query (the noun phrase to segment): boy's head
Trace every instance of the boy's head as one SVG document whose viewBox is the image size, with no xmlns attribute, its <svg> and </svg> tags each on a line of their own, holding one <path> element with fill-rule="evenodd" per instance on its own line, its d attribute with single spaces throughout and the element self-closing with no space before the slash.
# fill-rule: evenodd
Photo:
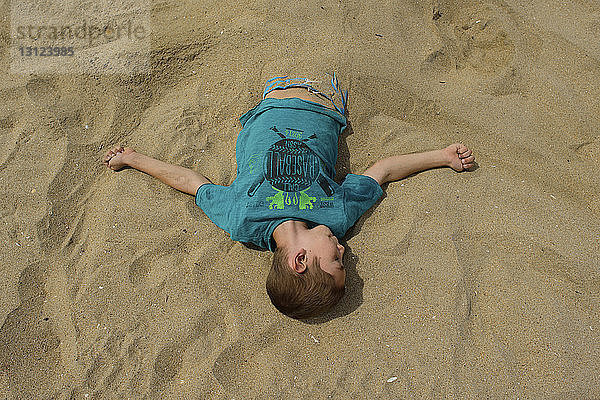
<svg viewBox="0 0 600 400">
<path fill-rule="evenodd" d="M 345 249 L 338 241 L 329 228 L 322 224 L 313 228 L 302 231 L 298 236 L 293 246 L 278 246 L 274 253 L 272 266 L 266 284 L 268 294 L 274 306 L 283 313 L 293 318 L 302 319 L 315 316 L 329 309 L 343 297 L 345 289 L 345 271 L 342 260 Z"/>
</svg>

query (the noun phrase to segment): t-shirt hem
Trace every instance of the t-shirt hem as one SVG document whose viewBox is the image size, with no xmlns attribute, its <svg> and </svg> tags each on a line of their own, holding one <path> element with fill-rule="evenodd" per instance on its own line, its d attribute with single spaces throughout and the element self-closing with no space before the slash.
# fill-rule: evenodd
<svg viewBox="0 0 600 400">
<path fill-rule="evenodd" d="M 379 193 L 378 198 L 383 194 L 383 189 L 382 189 L 380 184 L 372 177 L 367 175 L 361 174 L 354 174 L 352 173 L 347 175 L 352 175 L 366 177 L 371 183 L 371 185 L 375 185 L 377 187 L 376 192 Z"/>
<path fill-rule="evenodd" d="M 254 107 L 242 115 L 239 120 L 243 127 L 244 127 L 247 121 L 259 111 L 260 111 L 262 107 L 267 107 L 269 106 L 283 108 L 297 108 L 320 113 L 328 116 L 336 120 L 346 128 L 347 122 L 347 117 L 336 110 L 315 102 L 294 97 L 290 98 L 284 98 L 280 99 L 276 98 L 269 98 L 263 99 Z M 290 105 L 295 103 L 296 107 L 290 107 Z M 300 107 L 301 104 L 304 107 Z"/>
<path fill-rule="evenodd" d="M 205 183 L 201 185 L 200 185 L 196 192 L 195 197 L 195 202 L 199 207 L 198 200 L 198 196 L 200 192 L 200 191 L 204 186 L 211 185 L 215 185 L 212 183 Z"/>
<path fill-rule="evenodd" d="M 376 185 L 377 189 L 377 190 L 375 191 L 379 193 L 378 198 L 383 194 L 383 189 L 382 189 L 380 184 L 372 177 L 367 175 L 359 174 L 357 174 L 355 175 L 359 175 L 367 177 L 372 183 L 372 184 Z"/>
<path fill-rule="evenodd" d="M 365 197 L 369 196 L 370 200 L 368 201 L 369 207 L 364 209 L 364 211 L 360 215 L 355 218 L 350 218 L 347 207 L 346 197 L 344 197 L 344 213 L 347 221 L 352 220 L 353 222 L 346 226 L 345 233 L 352 227 L 361 216 L 365 212 L 369 209 L 380 199 L 383 194 L 383 190 L 377 181 L 373 178 L 369 176 L 361 174 L 355 174 L 351 173 L 346 176 L 345 180 L 352 176 L 357 177 L 356 179 L 364 180 L 364 177 L 369 178 L 364 182 L 370 182 L 366 186 L 372 194 L 370 197 L 369 194 L 365 194 Z"/>
</svg>

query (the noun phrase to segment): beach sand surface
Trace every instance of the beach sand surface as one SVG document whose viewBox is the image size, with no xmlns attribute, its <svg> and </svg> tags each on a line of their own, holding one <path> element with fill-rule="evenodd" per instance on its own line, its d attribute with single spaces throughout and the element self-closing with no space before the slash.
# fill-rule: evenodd
<svg viewBox="0 0 600 400">
<path fill-rule="evenodd" d="M 600 8 L 595 1 L 482 0 L 384 1 L 184 1 L 151 2 L 150 74 L 10 73 L 7 52 L 0 59 L 0 377 L 0 399 L 544 399 L 600 399 Z M 229 185 L 236 177 L 235 148 L 240 116 L 260 101 L 264 80 L 281 72 L 307 76 L 318 71 L 335 72 L 349 93 L 349 127 L 340 140 L 336 180 L 363 171 L 381 157 L 430 150 L 460 141 L 474 150 L 478 165 L 471 172 L 457 173 L 447 168 L 427 171 L 384 186 L 384 195 L 340 241 L 346 246 L 347 295 L 331 313 L 309 324 L 289 319 L 272 308 L 264 287 L 272 253 L 249 249 L 213 224 L 191 198 L 134 169 L 111 172 L 100 161 L 109 147 L 119 143 L 156 158 L 197 170 L 218 184 Z M 9 40 L 10 20 L 2 17 L 3 50 Z"/>
</svg>

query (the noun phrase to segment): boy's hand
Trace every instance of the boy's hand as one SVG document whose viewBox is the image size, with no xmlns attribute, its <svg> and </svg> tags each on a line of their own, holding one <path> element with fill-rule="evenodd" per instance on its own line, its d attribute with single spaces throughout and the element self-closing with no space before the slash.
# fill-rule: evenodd
<svg viewBox="0 0 600 400">
<path fill-rule="evenodd" d="M 464 145 L 460 143 L 456 143 L 446 147 L 443 151 L 447 158 L 448 166 L 458 172 L 471 168 L 474 164 L 475 158 L 471 150 Z"/>
<path fill-rule="evenodd" d="M 117 171 L 128 165 L 127 164 L 127 157 L 136 152 L 131 148 L 124 148 L 120 146 L 115 146 L 107 152 L 102 162 L 110 169 L 114 171 Z"/>
</svg>

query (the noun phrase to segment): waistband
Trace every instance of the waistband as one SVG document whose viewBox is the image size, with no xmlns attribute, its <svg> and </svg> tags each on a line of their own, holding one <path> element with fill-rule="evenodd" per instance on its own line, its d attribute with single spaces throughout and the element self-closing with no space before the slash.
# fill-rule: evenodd
<svg viewBox="0 0 600 400">
<path fill-rule="evenodd" d="M 325 73 L 322 79 L 312 80 L 308 78 L 303 78 L 284 76 L 279 76 L 268 79 L 265 84 L 262 98 L 264 99 L 269 92 L 276 89 L 284 89 L 292 87 L 301 87 L 306 88 L 309 92 L 321 95 L 328 99 L 339 113 L 345 116 L 347 112 L 348 90 L 342 90 L 335 74 L 331 75 Z"/>
</svg>

